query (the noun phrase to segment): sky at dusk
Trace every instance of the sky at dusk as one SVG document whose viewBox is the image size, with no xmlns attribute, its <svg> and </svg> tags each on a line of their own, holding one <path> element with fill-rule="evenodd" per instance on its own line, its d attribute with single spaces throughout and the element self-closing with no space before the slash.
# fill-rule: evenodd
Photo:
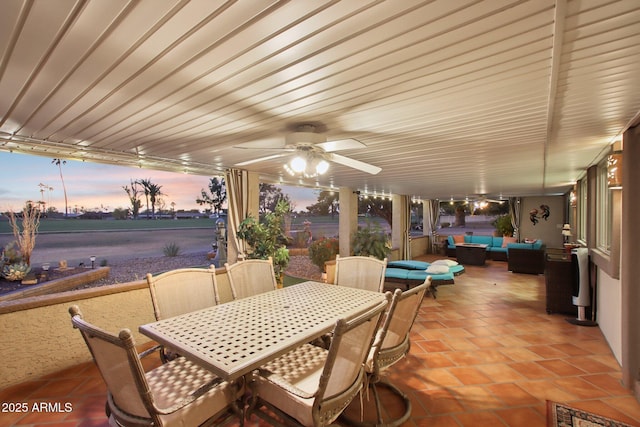
<svg viewBox="0 0 640 427">
<path fill-rule="evenodd" d="M 127 208 L 131 205 L 122 186 L 129 185 L 131 180 L 148 179 L 160 186 L 168 209 L 174 201 L 176 210 L 205 209 L 194 201 L 200 196 L 202 188 L 208 189 L 210 177 L 117 166 L 88 162 L 68 161 L 62 167 L 62 172 L 67 191 L 68 203 L 70 213 L 77 209 L 112 211 L 116 208 Z M 51 205 L 57 208 L 58 212 L 65 212 L 64 193 L 58 167 L 53 163 L 51 158 L 0 151 L 0 212 L 21 210 L 27 200 L 44 201 L 47 207 Z M 288 194 L 293 201 L 295 211 L 303 210 L 317 200 L 317 190 L 295 187 L 282 187 L 283 193 Z M 40 184 L 44 184 L 45 191 L 41 192 Z"/>
</svg>

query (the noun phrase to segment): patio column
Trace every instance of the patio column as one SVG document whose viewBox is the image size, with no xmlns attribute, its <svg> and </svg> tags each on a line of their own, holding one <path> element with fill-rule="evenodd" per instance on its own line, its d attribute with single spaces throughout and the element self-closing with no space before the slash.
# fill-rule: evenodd
<svg viewBox="0 0 640 427">
<path fill-rule="evenodd" d="M 635 392 L 636 399 L 640 401 L 640 330 L 637 326 L 640 322 L 640 289 L 638 282 L 640 271 L 637 260 L 637 255 L 640 251 L 640 221 L 638 221 L 638 211 L 640 211 L 640 200 L 637 196 L 640 191 L 640 169 L 633 166 L 640 164 L 640 125 L 626 131 L 623 136 L 623 190 L 613 190 L 622 192 L 621 258 L 620 268 L 621 294 L 621 327 L 622 339 L 621 360 L 623 380 L 623 384 Z"/>
<path fill-rule="evenodd" d="M 358 221 L 358 195 L 353 189 L 346 187 L 341 187 L 339 190 L 339 256 L 344 257 L 351 255 L 351 236 L 357 231 Z"/>
</svg>

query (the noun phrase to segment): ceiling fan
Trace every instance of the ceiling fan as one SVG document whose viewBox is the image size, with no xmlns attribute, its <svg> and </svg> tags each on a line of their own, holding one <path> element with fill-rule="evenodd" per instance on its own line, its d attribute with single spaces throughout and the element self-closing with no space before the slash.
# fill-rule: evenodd
<svg viewBox="0 0 640 427">
<path fill-rule="evenodd" d="M 294 155 L 290 162 L 286 163 L 284 167 L 291 175 L 300 175 L 306 177 L 311 177 L 324 174 L 329 169 L 329 162 L 333 162 L 374 175 L 380 172 L 381 168 L 358 160 L 335 153 L 336 151 L 354 149 L 363 149 L 367 146 L 355 139 L 348 139 L 327 141 L 327 137 L 318 131 L 318 126 L 311 124 L 296 125 L 295 131 L 285 135 L 284 141 L 275 143 L 271 140 L 265 142 L 251 142 L 237 145 L 233 148 L 251 149 L 278 150 L 282 152 L 241 162 L 234 165 L 240 167 L 277 158 Z"/>
<path fill-rule="evenodd" d="M 507 200 L 501 198 L 497 199 L 489 198 L 484 194 L 477 194 L 473 197 L 469 198 L 469 201 L 473 201 L 476 205 L 486 203 L 492 202 L 493 203 L 503 203 Z"/>
</svg>

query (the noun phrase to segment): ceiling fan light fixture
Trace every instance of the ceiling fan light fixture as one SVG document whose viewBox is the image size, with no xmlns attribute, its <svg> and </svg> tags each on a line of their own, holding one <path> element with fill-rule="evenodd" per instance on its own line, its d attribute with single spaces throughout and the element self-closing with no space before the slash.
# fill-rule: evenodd
<svg viewBox="0 0 640 427">
<path fill-rule="evenodd" d="M 327 172 L 329 168 L 329 164 L 326 160 L 322 159 L 316 164 L 315 168 L 316 172 L 320 175 L 321 175 Z"/>
<path fill-rule="evenodd" d="M 301 173 L 305 171 L 307 164 L 306 160 L 300 156 L 296 156 L 291 160 L 290 165 L 291 169 L 296 173 Z"/>
</svg>

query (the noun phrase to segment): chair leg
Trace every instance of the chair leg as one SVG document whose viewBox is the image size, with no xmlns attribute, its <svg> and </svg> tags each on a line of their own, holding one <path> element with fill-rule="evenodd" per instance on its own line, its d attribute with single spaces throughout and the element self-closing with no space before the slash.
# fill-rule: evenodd
<svg viewBox="0 0 640 427">
<path fill-rule="evenodd" d="M 378 381 L 369 383 L 369 391 L 373 396 L 373 403 L 375 406 L 375 412 L 377 417 L 377 421 L 367 421 L 355 420 L 343 414 L 341 418 L 349 424 L 360 427 L 385 426 L 398 426 L 404 423 L 410 418 L 412 407 L 409 398 L 399 389 L 387 381 L 380 379 Z M 401 400 L 403 405 L 403 412 L 399 417 L 385 420 L 384 407 L 380 400 L 378 386 L 386 389 Z M 363 390 L 362 393 L 368 392 Z"/>
</svg>

